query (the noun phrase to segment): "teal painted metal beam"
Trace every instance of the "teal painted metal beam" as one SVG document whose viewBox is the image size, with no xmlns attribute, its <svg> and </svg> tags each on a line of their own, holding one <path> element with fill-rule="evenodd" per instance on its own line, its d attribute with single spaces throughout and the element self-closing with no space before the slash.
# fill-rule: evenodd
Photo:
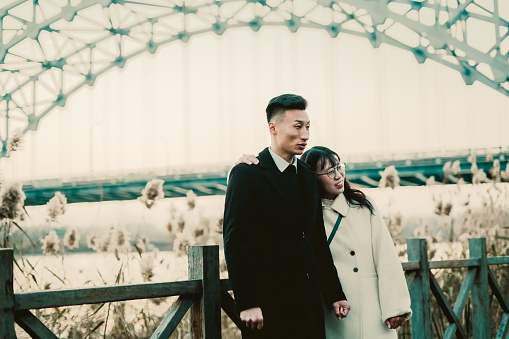
<svg viewBox="0 0 509 339">
<path fill-rule="evenodd" d="M 186 173 L 168 174 L 157 174 L 153 172 L 142 174 L 119 176 L 103 179 L 89 179 L 71 180 L 53 179 L 25 182 L 23 188 L 26 196 L 25 205 L 45 205 L 54 195 L 57 190 L 66 195 L 68 203 L 83 202 L 92 202 L 118 200 L 133 200 L 140 196 L 147 182 L 156 177 L 164 180 L 163 190 L 166 198 L 184 197 L 189 190 L 193 190 L 198 196 L 217 195 L 225 194 L 227 182 L 227 176 L 230 166 L 224 166 L 213 170 L 201 171 L 190 171 Z M 443 167 L 446 162 L 460 161 L 461 176 L 467 183 L 471 181 L 470 164 L 463 155 L 455 157 L 438 157 L 408 160 L 366 161 L 347 164 L 347 178 L 353 183 L 362 187 L 377 187 L 381 178 L 380 173 L 386 167 L 393 165 L 397 169 L 401 180 L 400 184 L 417 186 L 426 184 L 426 179 L 433 175 L 438 183 L 443 181 Z M 492 161 L 478 160 L 477 164 L 478 168 L 488 172 L 492 166 Z M 509 159 L 509 152 L 499 154 L 498 158 Z M 454 183 L 450 179 L 447 183 Z"/>
<path fill-rule="evenodd" d="M 147 182 L 156 177 L 148 175 L 144 178 L 131 179 L 127 178 L 121 179 L 116 179 L 72 181 L 64 182 L 57 180 L 50 180 L 46 182 L 34 182 L 22 186 L 26 196 L 25 206 L 46 204 L 54 195 L 57 190 L 65 195 L 68 203 L 90 202 L 94 202 L 118 200 L 134 200 L 141 196 L 141 192 L 145 187 Z M 198 196 L 217 195 L 225 194 L 226 188 L 226 171 L 210 173 L 193 173 L 181 175 L 156 176 L 164 181 L 163 190 L 165 198 L 169 198 L 184 197 L 189 190 L 193 190 Z"/>
</svg>

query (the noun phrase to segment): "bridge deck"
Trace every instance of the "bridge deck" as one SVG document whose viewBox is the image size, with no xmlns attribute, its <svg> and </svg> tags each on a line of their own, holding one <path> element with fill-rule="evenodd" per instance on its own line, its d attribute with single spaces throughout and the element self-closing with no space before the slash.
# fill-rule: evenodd
<svg viewBox="0 0 509 339">
<path fill-rule="evenodd" d="M 46 204 L 56 191 L 63 193 L 67 198 L 68 203 L 83 202 L 95 202 L 117 200 L 130 200 L 138 198 L 147 182 L 156 177 L 164 180 L 163 190 L 166 197 L 184 197 L 188 190 L 192 190 L 199 196 L 226 194 L 227 174 L 231 165 L 213 167 L 200 171 L 183 170 L 163 173 L 152 172 L 100 178 L 49 179 L 24 182 L 23 188 L 26 195 L 25 205 L 39 205 Z M 362 187 L 377 187 L 381 177 L 380 173 L 387 167 L 393 165 L 398 171 L 402 186 L 412 186 L 425 185 L 428 178 L 434 176 L 436 182 L 443 182 L 443 167 L 446 162 L 460 161 L 460 175 L 467 183 L 472 181 L 471 166 L 467 159 L 467 153 L 451 156 L 445 156 L 410 159 L 368 160 L 347 163 L 347 177 L 353 183 Z M 493 161 L 486 161 L 486 156 L 478 156 L 477 163 L 478 168 L 488 173 L 493 166 Z M 509 157 L 509 151 L 501 152 L 494 156 L 503 164 Z M 448 173 L 447 178 L 447 183 L 454 183 L 459 176 Z"/>
</svg>

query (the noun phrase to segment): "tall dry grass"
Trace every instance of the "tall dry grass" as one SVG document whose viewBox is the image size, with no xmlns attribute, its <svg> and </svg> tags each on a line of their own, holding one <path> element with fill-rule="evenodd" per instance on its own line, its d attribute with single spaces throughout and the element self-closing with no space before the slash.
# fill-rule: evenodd
<svg viewBox="0 0 509 339">
<path fill-rule="evenodd" d="M 192 245 L 220 244 L 222 240 L 222 210 L 212 217 L 205 215 L 200 208 L 200 200 L 192 191 L 188 192 L 185 206 L 181 208 L 172 207 L 167 216 L 168 240 L 173 243 L 173 252 L 168 256 L 158 250 L 145 235 L 132 235 L 121 226 L 116 225 L 107 230 L 87 237 L 87 245 L 100 258 L 94 271 L 72 272 L 69 264 L 72 260 L 71 254 L 76 247 L 81 236 L 75 228 L 67 227 L 63 235 L 52 228 L 39 239 L 29 239 L 28 246 L 40 248 L 44 254 L 40 256 L 24 256 L 23 245 L 14 241 L 13 234 L 14 230 L 29 237 L 23 228 L 23 220 L 28 217 L 24 208 L 24 195 L 20 185 L 1 183 L 0 198 L 0 247 L 13 247 L 15 251 L 15 291 L 27 291 L 137 283 L 142 282 L 183 280 L 187 279 L 187 246 Z M 436 223 L 434 227 L 427 217 L 413 230 L 414 236 L 427 239 L 430 260 L 442 260 L 468 257 L 468 238 L 486 237 L 488 245 L 488 255 L 493 256 L 509 256 L 508 228 L 509 214 L 509 193 L 507 169 L 503 172 L 496 160 L 490 173 L 478 172 L 473 158 L 472 169 L 475 185 L 466 185 L 455 164 L 444 165 L 445 181 L 439 184 L 430 177 L 427 189 L 432 194 L 434 205 L 433 213 Z M 149 338 L 175 298 L 158 298 L 145 300 L 36 310 L 34 314 L 60 338 Z M 406 260 L 406 246 L 402 231 L 406 226 L 405 212 L 389 204 L 385 218 L 403 262 Z M 454 303 L 464 277 L 465 269 L 445 269 L 432 271 L 449 300 Z M 138 201 L 149 210 L 163 198 L 162 181 L 156 179 L 147 183 Z M 57 192 L 47 205 L 48 223 L 62 228 L 57 219 L 67 211 L 65 196 Z M 433 332 L 436 337 L 443 336 L 448 323 L 433 300 Z M 380 183 L 384 189 L 398 190 L 399 178 L 395 168 L 387 168 L 383 173 Z M 492 269 L 506 295 L 509 295 L 509 269 L 499 266 Z M 222 313 L 223 338 L 240 338 L 240 332 L 224 313 Z M 502 311 L 491 293 L 491 318 L 494 331 L 500 321 Z M 189 334 L 189 320 L 187 315 L 171 338 L 186 338 Z M 470 336 L 472 319 L 470 300 L 460 318 Z M 409 325 L 398 330 L 399 338 L 410 338 Z M 225 261 L 221 259 L 221 277 L 227 277 Z M 81 281 L 77 283 L 75 277 L 81 273 Z"/>
</svg>

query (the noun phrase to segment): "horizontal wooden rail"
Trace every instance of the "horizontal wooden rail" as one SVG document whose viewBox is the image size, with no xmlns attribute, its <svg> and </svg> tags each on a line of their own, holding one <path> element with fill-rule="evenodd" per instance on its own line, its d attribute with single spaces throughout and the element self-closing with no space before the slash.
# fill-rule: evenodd
<svg viewBox="0 0 509 339">
<path fill-rule="evenodd" d="M 404 271 L 408 271 L 419 270 L 420 268 L 420 262 L 418 261 L 412 261 L 410 262 L 403 262 L 402 265 Z"/>
<path fill-rule="evenodd" d="M 474 267 L 478 267 L 480 264 L 480 259 L 453 259 L 451 260 L 429 261 L 429 269 L 436 269 L 455 268 Z M 416 261 L 409 262 L 403 262 L 402 265 L 404 271 L 411 271 L 420 269 L 420 262 Z M 509 264 L 509 257 L 497 257 L 493 258 L 488 258 L 488 265 Z M 495 260 L 489 260 L 491 259 L 497 259 Z"/>
<path fill-rule="evenodd" d="M 458 268 L 467 267 L 472 267 L 479 266 L 480 264 L 480 259 L 454 259 L 452 260 L 430 261 L 429 264 L 429 268 L 432 269 Z"/>
<path fill-rule="evenodd" d="M 121 285 L 102 287 L 75 289 L 47 290 L 43 291 L 15 293 L 14 311 L 49 308 L 55 307 L 123 301 L 185 295 L 202 294 L 202 280 L 188 280 L 174 282 L 137 284 L 135 285 Z M 220 279 L 220 285 L 221 291 L 227 291 L 232 290 L 230 281 L 227 279 Z"/>
<path fill-rule="evenodd" d="M 451 260 L 429 261 L 429 268 L 432 269 L 458 268 L 469 267 L 476 267 L 480 265 L 480 259 L 453 259 Z M 507 257 L 493 257 L 487 258 L 488 265 L 496 265 L 509 264 L 509 256 Z M 408 262 L 403 262 L 402 265 L 404 271 L 420 270 L 420 262 L 416 261 L 410 261 Z"/>
<path fill-rule="evenodd" d="M 487 258 L 487 261 L 488 265 L 494 265 L 509 264 L 509 256 L 505 256 L 507 257 L 491 257 Z"/>
<path fill-rule="evenodd" d="M 101 287 L 78 289 L 71 289 L 53 290 L 19 293 L 15 293 L 15 311 L 77 305 L 103 303 L 120 301 L 164 297 L 197 294 L 202 292 L 202 280 L 189 280 L 184 281 L 161 283 L 154 283 L 131 285 L 124 285 Z"/>
</svg>

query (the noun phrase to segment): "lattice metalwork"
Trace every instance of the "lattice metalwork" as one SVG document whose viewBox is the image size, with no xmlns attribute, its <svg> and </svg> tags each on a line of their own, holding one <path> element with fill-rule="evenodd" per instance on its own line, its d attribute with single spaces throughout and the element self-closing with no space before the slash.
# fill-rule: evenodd
<svg viewBox="0 0 509 339">
<path fill-rule="evenodd" d="M 377 48 L 383 42 L 412 52 L 420 63 L 430 59 L 459 71 L 467 84 L 479 81 L 509 97 L 509 2 L 504 0 L 341 0 L 139 0 L 2 0 L 3 5 L 0 9 L 0 107 L 2 156 L 8 155 L 7 141 L 14 129 L 20 128 L 23 134 L 36 129 L 41 119 L 56 107 L 63 107 L 69 96 L 85 85 L 92 86 L 98 76 L 115 67 L 124 67 L 127 60 L 144 52 L 155 53 L 160 46 L 179 40 L 186 42 L 194 35 L 210 32 L 220 35 L 230 28 L 249 27 L 255 32 L 263 26 L 286 26 L 292 33 L 303 27 L 326 30 L 332 38 L 344 33 L 366 38 Z"/>
</svg>

